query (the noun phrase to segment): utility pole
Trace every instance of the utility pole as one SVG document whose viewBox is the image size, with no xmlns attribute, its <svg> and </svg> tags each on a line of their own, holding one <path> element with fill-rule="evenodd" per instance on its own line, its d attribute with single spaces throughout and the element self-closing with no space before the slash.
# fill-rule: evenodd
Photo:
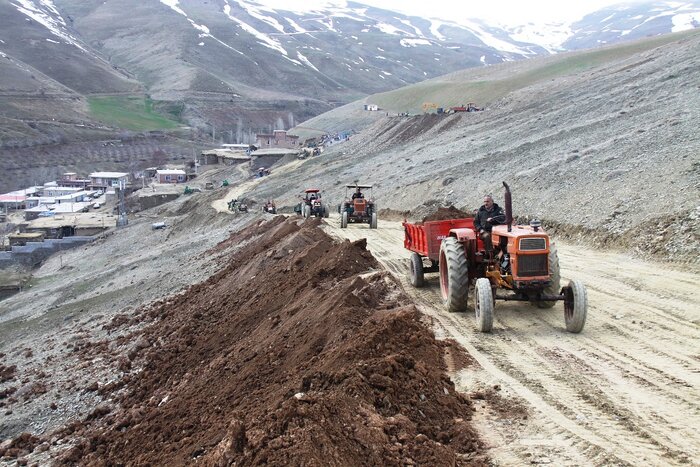
<svg viewBox="0 0 700 467">
<path fill-rule="evenodd" d="M 216 134 L 216 130 L 214 125 L 212 125 L 212 140 L 215 144 L 216 139 L 215 134 Z"/>
</svg>

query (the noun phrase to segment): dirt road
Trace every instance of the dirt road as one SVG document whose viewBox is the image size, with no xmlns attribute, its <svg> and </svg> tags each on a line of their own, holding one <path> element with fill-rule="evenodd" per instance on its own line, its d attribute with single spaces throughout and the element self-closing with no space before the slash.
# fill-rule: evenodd
<svg viewBox="0 0 700 467">
<path fill-rule="evenodd" d="M 337 217 L 327 220 L 326 230 L 337 237 L 355 240 L 366 236 L 369 249 L 386 268 L 397 276 L 421 310 L 432 319 L 437 336 L 455 339 L 478 363 L 478 367 L 467 368 L 452 375 L 459 389 L 470 393 L 496 387 L 506 404 L 527 408 L 527 416 L 516 419 L 500 416 L 497 408 L 485 403 L 477 418 L 482 434 L 491 448 L 489 454 L 497 464 L 608 465 L 700 465 L 700 339 L 700 278 L 696 274 L 660 269 L 654 264 L 631 259 L 622 254 L 597 252 L 563 244 L 558 245 L 563 279 L 578 278 L 587 284 L 589 299 L 588 319 L 584 332 L 575 336 L 564 331 L 563 305 L 544 311 L 521 303 L 497 303 L 493 334 L 480 334 L 474 329 L 472 296 L 468 313 L 450 314 L 442 307 L 436 274 L 429 275 L 428 285 L 422 289 L 414 289 L 405 278 L 407 254 L 402 245 L 403 230 L 399 222 L 380 221 L 379 230 L 369 230 L 366 225 L 353 225 L 341 231 Z"/>
</svg>

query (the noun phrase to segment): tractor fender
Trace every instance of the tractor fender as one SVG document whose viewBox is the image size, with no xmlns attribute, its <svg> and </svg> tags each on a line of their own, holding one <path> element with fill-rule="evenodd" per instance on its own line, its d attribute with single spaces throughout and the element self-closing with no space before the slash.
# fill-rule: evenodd
<svg viewBox="0 0 700 467">
<path fill-rule="evenodd" d="M 476 240 L 476 234 L 473 229 L 465 228 L 459 228 L 455 229 L 451 229 L 448 236 L 454 237 L 460 242 L 466 242 L 470 240 Z"/>
</svg>

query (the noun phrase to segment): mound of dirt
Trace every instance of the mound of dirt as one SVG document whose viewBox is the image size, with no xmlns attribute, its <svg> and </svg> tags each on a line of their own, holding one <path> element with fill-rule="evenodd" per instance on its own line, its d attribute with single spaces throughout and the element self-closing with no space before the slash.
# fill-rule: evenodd
<svg viewBox="0 0 700 467">
<path fill-rule="evenodd" d="M 422 220 L 422 222 L 456 219 L 470 218 L 475 216 L 471 213 L 467 213 L 451 205 L 447 207 L 438 207 L 436 211 L 426 216 Z"/>
<path fill-rule="evenodd" d="M 106 406 L 63 431 L 64 445 L 74 446 L 54 459 L 62 465 L 180 465 L 198 463 L 205 465 L 485 465 L 481 444 L 469 423 L 473 410 L 469 399 L 456 392 L 446 373 L 445 346 L 436 340 L 393 278 L 379 270 L 364 241 L 336 243 L 312 221 L 302 222 L 278 217 L 236 234 L 209 252 L 221 259 L 225 253 L 228 266 L 204 282 L 144 310 L 142 318 L 149 324 L 126 339 L 134 345 L 122 381 L 99 389 L 105 397 L 118 403 L 117 409 Z M 114 359 L 115 366 L 126 357 L 105 349 L 104 358 Z"/>
</svg>

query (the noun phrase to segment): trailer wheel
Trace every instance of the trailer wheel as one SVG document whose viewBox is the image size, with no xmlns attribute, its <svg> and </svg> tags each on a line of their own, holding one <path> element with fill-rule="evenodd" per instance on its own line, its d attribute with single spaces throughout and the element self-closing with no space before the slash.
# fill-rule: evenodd
<svg viewBox="0 0 700 467">
<path fill-rule="evenodd" d="M 467 259 L 463 244 L 459 242 L 453 237 L 448 237 L 443 240 L 441 244 L 439 261 L 440 281 L 441 291 L 444 303 L 449 312 L 461 312 L 466 311 L 468 295 L 468 268 Z"/>
<path fill-rule="evenodd" d="M 547 295 L 558 295 L 561 289 L 560 282 L 560 272 L 558 255 L 556 246 L 554 244 L 550 244 L 550 250 L 548 260 L 548 264 L 551 281 L 550 285 L 543 289 L 543 293 Z M 552 308 L 558 301 L 534 301 L 531 303 L 540 308 Z"/>
<path fill-rule="evenodd" d="M 371 216 L 370 225 L 370 229 L 377 229 L 377 213 L 375 212 L 373 212 Z"/>
<path fill-rule="evenodd" d="M 410 260 L 410 281 L 413 286 L 418 288 L 423 287 L 424 283 L 424 271 L 422 259 L 420 255 L 415 252 L 412 252 Z"/>
<path fill-rule="evenodd" d="M 587 292 L 583 283 L 577 280 L 571 280 L 568 286 L 563 288 L 562 291 L 565 297 L 564 303 L 565 313 L 565 324 L 568 332 L 577 333 L 581 332 L 585 324 L 587 313 Z"/>
<path fill-rule="evenodd" d="M 491 332 L 493 324 L 494 301 L 492 288 L 489 280 L 485 278 L 480 278 L 476 280 L 475 289 L 475 310 L 476 322 L 478 330 L 485 333 Z"/>
<path fill-rule="evenodd" d="M 341 228 L 347 228 L 348 222 L 348 215 L 347 211 L 345 211 L 342 213 L 341 220 Z"/>
</svg>

